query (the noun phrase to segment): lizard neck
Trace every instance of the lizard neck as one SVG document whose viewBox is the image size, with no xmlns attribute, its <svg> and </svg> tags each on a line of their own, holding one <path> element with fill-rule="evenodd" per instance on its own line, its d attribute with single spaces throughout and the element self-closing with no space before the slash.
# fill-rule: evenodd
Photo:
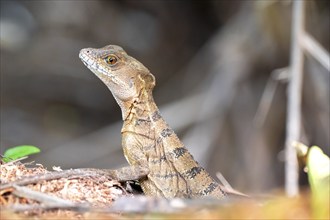
<svg viewBox="0 0 330 220">
<path fill-rule="evenodd" d="M 132 100 L 128 103 L 127 102 L 120 104 L 120 105 L 122 112 L 123 121 L 127 124 L 135 124 L 139 121 L 143 120 L 147 120 L 150 121 L 154 112 L 158 111 L 158 108 L 154 101 L 152 94 L 152 91 L 148 91 L 144 89 L 142 89 L 137 97 Z"/>
</svg>

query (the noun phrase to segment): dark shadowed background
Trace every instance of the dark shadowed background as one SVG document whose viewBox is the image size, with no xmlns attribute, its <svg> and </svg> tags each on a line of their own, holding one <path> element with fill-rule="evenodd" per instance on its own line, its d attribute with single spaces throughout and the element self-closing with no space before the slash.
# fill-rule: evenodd
<svg viewBox="0 0 330 220">
<path fill-rule="evenodd" d="M 133 0 L 111 1 L 99 0 L 87 1 L 71 0 L 27 1 L 1 1 L 0 27 L 1 59 L 1 154 L 9 147 L 28 144 L 40 147 L 42 152 L 29 158 L 47 167 L 58 166 L 65 168 L 89 167 L 114 168 L 126 165 L 120 145 L 121 112 L 110 92 L 82 63 L 78 57 L 79 49 L 87 47 L 102 47 L 108 44 L 117 44 L 148 67 L 158 80 L 154 93 L 155 99 L 164 117 L 197 159 L 213 176 L 220 171 L 233 187 L 245 192 L 258 193 L 283 186 L 283 153 L 286 117 L 286 80 L 278 72 L 289 65 L 291 20 L 291 1 L 187 1 Z M 329 155 L 330 138 L 329 73 L 313 58 L 306 56 L 304 76 L 303 107 L 303 132 L 302 139 L 306 145 L 318 145 Z M 329 52 L 329 1 L 308 1 L 306 12 L 306 28 Z M 273 97 L 266 94 L 262 107 L 269 103 L 269 108 L 258 108 L 265 89 L 275 88 Z M 302 172 L 301 184 L 307 183 Z"/>
</svg>

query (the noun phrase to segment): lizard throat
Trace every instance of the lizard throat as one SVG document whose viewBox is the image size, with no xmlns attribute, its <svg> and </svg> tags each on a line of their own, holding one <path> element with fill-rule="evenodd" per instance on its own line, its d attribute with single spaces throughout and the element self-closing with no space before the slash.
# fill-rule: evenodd
<svg viewBox="0 0 330 220">
<path fill-rule="evenodd" d="M 139 96 L 133 99 L 127 106 L 127 104 L 125 105 L 129 108 L 123 109 L 122 107 L 123 119 L 125 121 L 129 121 L 146 120 L 150 120 L 152 116 L 153 113 L 158 110 L 158 109 L 155 103 L 152 95 L 152 91 L 148 90 L 142 89 L 139 94 Z"/>
<path fill-rule="evenodd" d="M 125 113 L 123 111 L 123 116 L 126 115 L 122 129 L 122 133 L 126 133 L 126 132 L 137 135 L 142 136 L 149 139 L 154 139 L 155 135 L 155 126 L 154 118 L 155 112 L 160 113 L 154 101 L 152 96 L 151 91 L 147 92 L 145 91 L 140 93 L 139 97 L 134 100 L 130 105 L 130 106 Z"/>
</svg>

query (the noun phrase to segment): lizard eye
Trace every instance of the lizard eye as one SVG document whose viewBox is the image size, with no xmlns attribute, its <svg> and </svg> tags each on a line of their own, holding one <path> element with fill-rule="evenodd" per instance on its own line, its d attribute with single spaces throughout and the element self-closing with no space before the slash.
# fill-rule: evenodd
<svg viewBox="0 0 330 220">
<path fill-rule="evenodd" d="M 117 57 L 113 56 L 114 55 L 110 55 L 106 57 L 105 60 L 108 64 L 112 65 L 116 64 L 118 60 Z"/>
</svg>

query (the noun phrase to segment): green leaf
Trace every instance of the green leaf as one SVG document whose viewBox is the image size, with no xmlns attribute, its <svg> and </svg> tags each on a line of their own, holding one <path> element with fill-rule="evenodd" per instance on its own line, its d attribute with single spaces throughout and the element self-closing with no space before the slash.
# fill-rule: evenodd
<svg viewBox="0 0 330 220">
<path fill-rule="evenodd" d="M 329 209 L 330 201 L 329 203 L 330 187 L 330 160 L 328 156 L 324 154 L 320 148 L 316 146 L 312 146 L 308 152 L 307 159 L 308 177 L 312 192 L 312 203 L 313 217 L 318 219 L 327 218 L 329 217 Z"/>
<path fill-rule="evenodd" d="M 33 154 L 39 153 L 40 151 L 40 149 L 34 146 L 28 145 L 20 145 L 22 146 L 18 146 L 10 148 L 5 151 L 3 161 L 6 162 L 7 162 Z"/>
</svg>

